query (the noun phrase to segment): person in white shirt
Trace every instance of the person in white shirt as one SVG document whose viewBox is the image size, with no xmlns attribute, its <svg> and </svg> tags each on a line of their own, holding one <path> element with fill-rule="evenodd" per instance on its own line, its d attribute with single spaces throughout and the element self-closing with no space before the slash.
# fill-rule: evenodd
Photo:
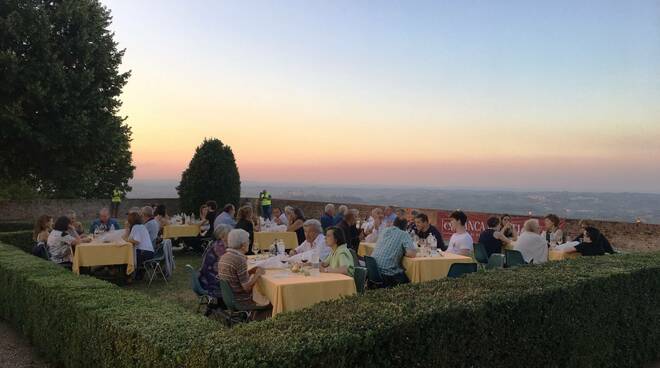
<svg viewBox="0 0 660 368">
<path fill-rule="evenodd" d="M 326 245 L 321 222 L 315 219 L 311 219 L 304 222 L 303 227 L 305 235 L 305 241 L 296 248 L 291 251 L 291 255 L 303 253 L 314 249 L 318 249 L 320 253 L 319 252 L 320 259 L 326 259 L 330 254 L 332 250 Z"/>
<path fill-rule="evenodd" d="M 384 211 L 380 208 L 374 208 L 372 211 L 372 215 L 364 226 L 365 242 L 372 243 L 376 243 L 378 239 L 380 233 L 384 231 L 387 226 L 385 220 Z"/>
<path fill-rule="evenodd" d="M 466 230 L 465 226 L 467 222 L 467 217 L 465 213 L 461 211 L 455 211 L 450 215 L 451 225 L 454 232 L 451 237 L 448 245 L 447 252 L 467 256 L 471 254 L 473 250 L 473 240 L 470 234 Z"/>
<path fill-rule="evenodd" d="M 142 219 L 139 213 L 132 212 L 128 214 L 124 239 L 125 240 L 135 246 L 136 256 L 136 270 L 135 279 L 138 280 L 142 279 L 144 270 L 142 266 L 145 261 L 154 257 L 154 250 L 148 230 L 142 223 Z"/>
<path fill-rule="evenodd" d="M 514 250 L 520 251 L 526 263 L 530 263 L 532 260 L 534 264 L 545 263 L 548 259 L 548 245 L 545 239 L 540 234 L 540 226 L 538 220 L 534 219 L 528 219 L 523 226 L 523 231 L 519 236 L 514 246 Z"/>
<path fill-rule="evenodd" d="M 288 226 L 288 219 L 285 213 L 283 213 L 281 209 L 278 207 L 274 207 L 273 210 L 273 222 L 278 225 L 283 225 Z"/>
</svg>

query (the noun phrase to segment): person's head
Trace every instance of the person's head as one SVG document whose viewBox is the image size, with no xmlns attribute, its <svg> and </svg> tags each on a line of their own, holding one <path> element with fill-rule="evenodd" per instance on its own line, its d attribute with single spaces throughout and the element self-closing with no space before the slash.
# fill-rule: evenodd
<svg viewBox="0 0 660 368">
<path fill-rule="evenodd" d="M 413 218 L 414 219 L 417 215 L 421 213 L 419 210 L 415 209 L 414 208 L 411 212 L 411 214 Z"/>
<path fill-rule="evenodd" d="M 213 234 L 215 239 L 218 240 L 222 240 L 226 245 L 227 243 L 227 238 L 230 232 L 233 228 L 230 225 L 226 224 L 221 224 L 214 230 Z"/>
<path fill-rule="evenodd" d="M 406 213 L 404 209 L 399 208 L 398 210 L 397 208 L 395 212 L 397 217 L 405 219 L 406 217 Z"/>
<path fill-rule="evenodd" d="M 294 208 L 292 206 L 288 206 L 288 205 L 284 207 L 284 213 L 288 216 L 286 217 L 290 217 L 294 215 Z"/>
<path fill-rule="evenodd" d="M 42 215 L 36 220 L 33 233 L 33 237 L 36 241 L 38 234 L 44 231 L 48 231 L 51 230 L 52 226 L 52 217 L 47 215 Z"/>
<path fill-rule="evenodd" d="M 590 227 L 593 227 L 591 221 L 584 219 L 583 219 L 579 221 L 579 225 L 582 230 L 586 229 Z"/>
<path fill-rule="evenodd" d="M 75 211 L 71 210 L 69 210 L 68 212 L 67 210 L 66 216 L 70 219 L 72 223 L 75 223 L 76 221 L 77 215 Z"/>
<path fill-rule="evenodd" d="M 104 207 L 99 212 L 99 219 L 102 223 L 106 223 L 109 221 L 110 217 L 110 213 L 108 208 Z"/>
<path fill-rule="evenodd" d="M 553 214 L 549 214 L 544 217 L 544 220 L 545 228 L 549 230 L 555 229 L 559 227 L 560 221 L 559 217 Z"/>
<path fill-rule="evenodd" d="M 141 215 L 141 208 L 134 206 L 135 207 L 131 207 L 127 213 L 127 215 L 133 213 L 137 213 L 135 214 Z"/>
<path fill-rule="evenodd" d="M 530 219 L 526 221 L 525 222 L 523 226 L 523 231 L 539 234 L 540 232 L 540 225 L 538 220 L 536 219 Z"/>
<path fill-rule="evenodd" d="M 248 206 L 244 206 L 239 209 L 237 217 L 240 220 L 251 220 L 253 212 L 252 207 Z"/>
<path fill-rule="evenodd" d="M 450 214 L 450 218 L 452 229 L 457 230 L 465 229 L 464 228 L 467 222 L 467 215 L 462 211 L 458 210 L 456 211 L 455 211 Z"/>
<path fill-rule="evenodd" d="M 405 219 L 402 219 L 397 217 L 394 221 L 393 224 L 393 226 L 401 230 L 405 231 L 407 227 L 408 223 Z"/>
<path fill-rule="evenodd" d="M 205 204 L 203 204 L 201 205 L 199 210 L 200 214 L 206 214 L 208 211 L 208 206 Z"/>
<path fill-rule="evenodd" d="M 355 209 L 350 209 L 349 212 L 353 214 L 354 214 L 354 215 L 356 219 L 356 221 L 359 217 L 360 212 L 359 209 L 357 209 L 353 208 Z"/>
<path fill-rule="evenodd" d="M 53 228 L 53 230 L 64 232 L 68 231 L 71 224 L 71 220 L 68 217 L 64 216 L 60 216 L 55 222 Z"/>
<path fill-rule="evenodd" d="M 586 227 L 583 231 L 583 242 L 588 243 L 592 243 L 596 241 L 599 237 L 600 233 L 596 228 L 592 227 Z"/>
<path fill-rule="evenodd" d="M 279 218 L 281 216 L 282 212 L 281 208 L 279 207 L 274 207 L 272 211 L 273 213 L 273 217 L 275 218 Z"/>
<path fill-rule="evenodd" d="M 127 216 L 127 221 L 129 229 L 132 229 L 133 226 L 139 224 L 143 224 L 142 219 L 139 213 L 137 212 L 129 212 Z"/>
<path fill-rule="evenodd" d="M 501 224 L 502 226 L 506 226 L 510 224 L 511 222 L 511 216 L 508 214 L 503 214 L 500 219 Z"/>
<path fill-rule="evenodd" d="M 374 219 L 378 219 L 382 220 L 384 218 L 384 214 L 383 209 L 379 208 L 374 208 L 372 211 L 372 216 Z"/>
<path fill-rule="evenodd" d="M 389 206 L 387 206 L 384 211 L 384 216 L 390 216 L 393 212 L 394 211 L 393 207 Z"/>
<path fill-rule="evenodd" d="M 141 209 L 141 211 L 143 219 L 145 222 L 153 218 L 154 216 L 154 211 L 152 207 L 150 206 L 146 206 Z"/>
<path fill-rule="evenodd" d="M 233 217 L 235 213 L 235 207 L 233 204 L 229 203 L 223 207 L 223 212 L 227 213 Z"/>
<path fill-rule="evenodd" d="M 293 221 L 302 220 L 304 221 L 305 219 L 304 213 L 303 213 L 302 209 L 296 207 L 296 208 L 293 209 Z"/>
<path fill-rule="evenodd" d="M 154 213 L 154 217 L 155 216 L 167 217 L 167 210 L 165 205 L 163 204 L 158 204 L 155 209 Z"/>
<path fill-rule="evenodd" d="M 331 226 L 326 231 L 326 244 L 331 247 L 340 246 L 346 244 L 346 237 L 343 230 L 339 227 Z"/>
<path fill-rule="evenodd" d="M 345 205 L 340 205 L 338 208 L 338 214 L 345 216 L 348 212 L 349 210 L 347 206 Z"/>
<path fill-rule="evenodd" d="M 488 228 L 491 229 L 498 229 L 500 224 L 500 219 L 497 217 L 493 217 L 495 216 L 488 218 L 487 223 Z"/>
<path fill-rule="evenodd" d="M 415 218 L 415 225 L 418 230 L 423 231 L 427 231 L 430 227 L 429 219 L 427 215 L 423 213 L 419 213 Z"/>
<path fill-rule="evenodd" d="M 314 241 L 323 231 L 320 221 L 315 219 L 311 219 L 304 222 L 303 227 L 306 240 L 310 242 L 310 243 Z"/>
<path fill-rule="evenodd" d="M 326 204 L 324 212 L 329 215 L 332 216 L 334 216 L 335 212 L 335 208 L 334 204 Z"/>
<path fill-rule="evenodd" d="M 215 200 L 210 200 L 206 202 L 206 205 L 209 211 L 211 212 L 216 211 L 218 206 Z"/>
<path fill-rule="evenodd" d="M 347 212 L 344 216 L 343 220 L 349 225 L 351 226 L 356 224 L 356 217 L 354 213 L 352 212 Z"/>
<path fill-rule="evenodd" d="M 229 232 L 227 240 L 227 245 L 226 243 L 227 248 L 237 250 L 242 253 L 246 253 L 248 249 L 249 243 L 249 233 L 242 229 L 234 229 Z"/>
</svg>

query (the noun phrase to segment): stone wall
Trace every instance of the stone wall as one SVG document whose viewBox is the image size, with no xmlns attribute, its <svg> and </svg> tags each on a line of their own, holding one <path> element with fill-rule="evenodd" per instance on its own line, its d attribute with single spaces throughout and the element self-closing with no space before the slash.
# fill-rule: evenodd
<svg viewBox="0 0 660 368">
<path fill-rule="evenodd" d="M 13 221 L 26 222 L 31 222 L 41 214 L 48 214 L 54 216 L 65 214 L 69 210 L 75 210 L 80 220 L 90 220 L 94 218 L 99 209 L 110 204 L 108 200 L 26 200 L 24 201 L 0 201 L 0 221 L 5 222 Z M 604 221 L 593 221 L 597 226 L 609 239 L 617 249 L 643 251 L 660 250 L 660 225 L 650 224 L 639 224 Z M 148 204 L 161 203 L 166 205 L 170 214 L 180 212 L 179 200 L 175 198 L 156 199 L 126 199 L 121 203 L 120 212 L 121 218 L 129 208 L 134 206 L 141 207 Z M 324 209 L 325 203 L 293 200 L 273 199 L 273 206 L 283 207 L 287 205 L 301 208 L 308 218 L 319 218 Z M 360 217 L 366 218 L 371 210 L 379 206 L 362 204 L 347 204 L 351 208 L 360 209 Z M 578 220 L 566 219 L 565 231 L 573 236 L 579 232 Z M 434 223 L 436 217 L 434 209 L 419 209 L 423 212 L 427 213 Z M 256 198 L 244 198 L 241 203 L 250 202 L 256 205 Z"/>
</svg>

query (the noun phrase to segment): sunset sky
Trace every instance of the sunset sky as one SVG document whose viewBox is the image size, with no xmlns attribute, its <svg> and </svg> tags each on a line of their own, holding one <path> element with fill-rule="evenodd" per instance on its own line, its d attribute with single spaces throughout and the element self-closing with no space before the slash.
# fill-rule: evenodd
<svg viewBox="0 0 660 368">
<path fill-rule="evenodd" d="M 178 179 L 204 137 L 217 137 L 234 149 L 242 180 L 326 184 L 364 184 L 488 188 L 660 192 L 660 1 L 199 1 L 102 0 L 114 17 L 113 29 L 120 48 L 126 48 L 123 69 L 133 73 L 124 91 L 122 112 L 134 132 L 135 179 Z"/>
</svg>

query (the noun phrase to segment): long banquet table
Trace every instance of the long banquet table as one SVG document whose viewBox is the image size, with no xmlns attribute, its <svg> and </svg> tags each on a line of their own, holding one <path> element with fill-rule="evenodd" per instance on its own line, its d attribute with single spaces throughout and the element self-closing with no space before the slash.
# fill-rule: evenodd
<svg viewBox="0 0 660 368">
<path fill-rule="evenodd" d="M 72 270 L 76 274 L 80 274 L 80 267 L 106 266 L 109 265 L 126 265 L 126 274 L 129 275 L 134 272 L 135 258 L 135 251 L 133 246 L 127 242 L 103 243 L 95 242 L 83 243 L 77 245 L 74 252 Z"/>
</svg>

